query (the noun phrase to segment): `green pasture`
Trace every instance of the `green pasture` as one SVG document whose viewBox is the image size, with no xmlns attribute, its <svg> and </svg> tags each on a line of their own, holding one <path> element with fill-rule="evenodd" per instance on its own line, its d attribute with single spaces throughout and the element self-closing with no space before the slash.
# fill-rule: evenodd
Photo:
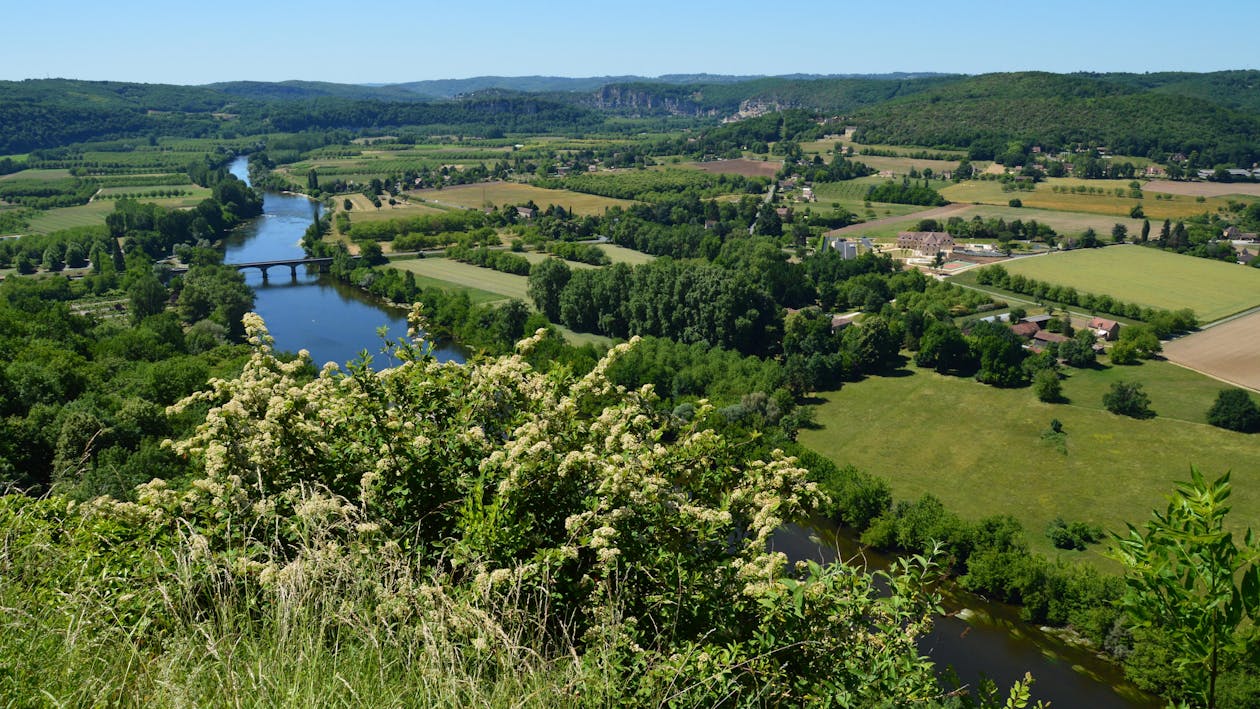
<svg viewBox="0 0 1260 709">
<path fill-rule="evenodd" d="M 552 254 L 534 251 L 516 253 L 521 256 L 533 264 L 541 263 L 549 258 L 555 258 Z M 600 267 L 582 262 L 563 260 L 566 265 L 571 269 L 581 270 L 584 269 L 594 269 Z"/>
<path fill-rule="evenodd" d="M 422 285 L 430 284 L 449 290 L 456 289 L 471 289 L 480 293 L 469 293 L 478 303 L 507 298 L 517 298 L 528 303 L 527 290 L 527 277 L 505 273 L 443 258 L 401 259 L 392 263 L 393 267 L 409 271 L 416 275 L 418 283 Z"/>
<path fill-rule="evenodd" d="M 641 265 L 653 261 L 656 257 L 646 253 L 632 249 L 612 244 L 600 244 L 599 247 L 609 258 L 614 263 L 625 263 L 631 266 Z"/>
<path fill-rule="evenodd" d="M 800 431 L 799 441 L 841 465 L 851 464 L 888 480 L 897 499 L 915 499 L 926 492 L 938 496 L 948 508 L 969 519 L 1008 513 L 1021 521 L 1035 550 L 1105 565 L 1098 546 L 1085 553 L 1055 551 L 1043 533 L 1052 518 L 1094 523 L 1118 532 L 1126 522 L 1142 523 L 1153 509 L 1162 509 L 1175 481 L 1188 479 L 1191 463 L 1212 477 L 1232 469 L 1234 486 L 1232 524 L 1260 527 L 1260 437 L 1226 431 L 1203 423 L 1203 415 L 1225 384 L 1158 360 L 1133 367 L 1083 371 L 1069 369 L 1064 391 L 1069 404 L 1042 404 L 1029 388 L 1006 390 L 913 368 L 888 377 L 873 377 L 820 396 L 824 402 L 815 409 L 819 428 Z M 1143 383 L 1158 417 L 1142 421 L 1112 414 L 1101 408 L 1102 394 L 1117 379 Z M 1042 438 L 1052 419 L 1059 419 L 1066 434 L 1062 448 Z"/>
<path fill-rule="evenodd" d="M 1156 308 L 1173 309 L 1190 308 L 1205 323 L 1260 305 L 1260 271 L 1218 261 L 1187 256 L 1134 245 L 1123 245 L 1096 249 L 1083 249 L 1012 261 L 1003 264 L 1008 271 L 1051 283 L 1074 287 L 1079 291 L 1106 294 L 1118 299 Z"/>
<path fill-rule="evenodd" d="M 852 159 L 863 163 L 878 171 L 891 171 L 899 175 L 907 175 L 912 168 L 920 172 L 925 169 L 930 169 L 938 175 L 945 171 L 955 170 L 959 166 L 959 161 L 952 161 L 903 157 L 866 156 L 860 155 Z"/>
<path fill-rule="evenodd" d="M 114 210 L 115 202 L 108 200 L 97 200 L 89 204 L 34 212 L 29 219 L 31 232 L 38 233 L 49 233 L 69 228 L 104 224 L 105 216 Z"/>
</svg>

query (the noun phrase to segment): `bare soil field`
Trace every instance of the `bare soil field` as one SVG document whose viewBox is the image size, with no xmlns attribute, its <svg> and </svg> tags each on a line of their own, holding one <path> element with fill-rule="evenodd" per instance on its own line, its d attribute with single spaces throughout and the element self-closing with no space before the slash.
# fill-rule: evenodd
<svg viewBox="0 0 1260 709">
<path fill-rule="evenodd" d="M 760 176 L 773 177 L 783 165 L 780 160 L 761 161 L 742 158 L 695 163 L 694 167 L 703 171 L 715 174 L 734 174 L 749 177 L 755 177 Z"/>
<path fill-rule="evenodd" d="M 1164 348 L 1164 356 L 1172 362 L 1226 381 L 1260 391 L 1260 311 L 1179 339 L 1167 344 Z"/>
<path fill-rule="evenodd" d="M 1143 191 L 1158 192 L 1179 195 L 1212 197 L 1230 195 L 1240 195 L 1260 197 L 1260 183 L 1185 182 L 1164 180 L 1157 180 L 1146 183 L 1143 187 Z"/>
</svg>

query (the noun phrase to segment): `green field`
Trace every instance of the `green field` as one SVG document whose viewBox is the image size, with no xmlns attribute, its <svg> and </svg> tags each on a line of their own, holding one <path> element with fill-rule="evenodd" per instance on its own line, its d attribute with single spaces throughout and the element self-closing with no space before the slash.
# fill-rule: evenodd
<svg viewBox="0 0 1260 709">
<path fill-rule="evenodd" d="M 600 244 L 599 247 L 609 258 L 614 263 L 625 263 L 631 266 L 641 265 L 653 261 L 656 257 L 646 253 L 632 249 L 612 244 Z"/>
<path fill-rule="evenodd" d="M 1095 249 L 1083 249 L 1012 261 L 1003 264 L 1008 271 L 1056 284 L 1074 287 L 1079 291 L 1106 294 L 1122 300 L 1156 308 L 1173 309 L 1190 308 L 1205 323 L 1260 305 L 1260 271 L 1218 261 L 1181 255 L 1133 245 L 1124 245 Z"/>
<path fill-rule="evenodd" d="M 1224 431 L 1202 423 L 1204 413 L 1224 384 L 1165 362 L 1148 362 L 1139 366 L 1090 371 L 1071 370 L 1063 390 L 1070 404 L 1040 403 L 1029 388 L 1005 390 L 917 369 L 907 376 L 874 377 L 822 396 L 825 401 L 816 411 L 820 428 L 800 431 L 799 441 L 842 465 L 851 464 L 888 480 L 897 499 L 913 499 L 930 491 L 952 510 L 969 519 L 995 514 L 1011 514 L 1022 522 L 1036 550 L 1105 565 L 1098 546 L 1084 554 L 1054 550 L 1042 532 L 1053 517 L 1099 524 L 1110 530 L 1122 530 L 1124 521 L 1139 523 L 1149 518 L 1151 509 L 1161 508 L 1175 481 L 1187 479 L 1191 463 L 1212 477 L 1232 469 L 1234 485 L 1232 524 L 1260 526 L 1260 437 Z M 1114 379 L 1143 382 L 1158 417 L 1145 421 L 1110 414 L 1101 408 L 1101 397 Z M 1052 418 L 1060 420 L 1066 433 L 1065 453 L 1041 438 Z"/>
<path fill-rule="evenodd" d="M 517 255 L 522 256 L 532 264 L 540 263 L 550 258 L 554 258 L 554 256 L 548 253 L 535 251 L 519 252 Z M 566 265 L 571 269 L 594 269 L 599 267 L 594 265 L 581 262 L 567 260 L 563 260 Z"/>
<path fill-rule="evenodd" d="M 863 218 L 881 218 L 891 216 L 899 216 L 927 209 L 923 206 L 872 202 L 869 210 L 865 205 L 865 197 L 869 188 L 886 182 L 887 178 L 871 176 L 842 182 L 824 183 L 816 183 L 813 188 L 818 204 L 825 207 L 836 203 Z"/>
<path fill-rule="evenodd" d="M 1113 191 L 1117 188 L 1127 189 L 1129 180 L 1085 180 L 1070 178 L 1051 178 L 1037 185 L 1033 191 L 1004 191 L 1002 182 L 994 180 L 970 180 L 951 185 L 941 190 L 943 196 L 953 202 L 998 205 L 1006 206 L 1011 199 L 1019 199 L 1024 206 L 1052 211 L 1081 212 L 1127 218 L 1134 206 L 1141 206 L 1147 218 L 1153 220 L 1182 219 L 1217 210 L 1226 206 L 1229 200 L 1221 197 L 1207 198 L 1201 203 L 1191 196 L 1177 195 L 1169 199 L 1158 200 L 1149 195 L 1142 199 L 1116 196 Z M 1066 188 L 1081 186 L 1100 188 L 1107 194 L 1083 194 L 1052 191 L 1055 186 Z"/>
<path fill-rule="evenodd" d="M 545 189 L 524 184 L 507 182 L 492 182 L 444 188 L 440 190 L 426 190 L 407 192 L 412 198 L 417 197 L 436 204 L 475 208 L 505 204 L 522 204 L 531 200 L 542 208 L 554 204 L 581 215 L 602 215 L 607 208 L 614 206 L 629 207 L 632 201 L 562 190 Z"/>
<path fill-rule="evenodd" d="M 470 293 L 476 302 L 517 298 L 528 303 L 527 291 L 527 277 L 505 273 L 443 258 L 426 258 L 422 259 L 408 259 L 391 262 L 393 267 L 409 271 L 416 275 L 418 284 L 432 285 L 446 289 L 470 289 L 479 293 Z M 498 297 L 487 297 L 487 293 Z"/>
<path fill-rule="evenodd" d="M 68 169 L 28 169 L 5 175 L 0 176 L 0 181 L 13 180 L 53 180 L 70 178 L 70 174 Z"/>
<path fill-rule="evenodd" d="M 48 233 L 64 229 L 81 226 L 103 225 L 106 215 L 114 210 L 115 202 L 108 200 L 98 200 L 85 205 L 47 210 L 33 213 L 30 219 L 30 231 L 36 233 Z"/>
</svg>

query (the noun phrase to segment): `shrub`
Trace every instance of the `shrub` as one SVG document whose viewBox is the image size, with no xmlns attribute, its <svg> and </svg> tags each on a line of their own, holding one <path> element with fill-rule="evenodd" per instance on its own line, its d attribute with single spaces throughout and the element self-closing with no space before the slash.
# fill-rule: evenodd
<svg viewBox="0 0 1260 709">
<path fill-rule="evenodd" d="M 1149 407 L 1151 401 L 1139 383 L 1123 382 L 1115 382 L 1103 397 L 1103 405 L 1109 411 L 1116 414 L 1130 416 L 1134 418 L 1151 418 L 1156 414 Z"/>
<path fill-rule="evenodd" d="M 1207 413 L 1207 421 L 1212 425 L 1234 431 L 1252 433 L 1260 431 L 1260 406 L 1242 389 L 1233 388 L 1220 391 L 1216 401 Z"/>
</svg>

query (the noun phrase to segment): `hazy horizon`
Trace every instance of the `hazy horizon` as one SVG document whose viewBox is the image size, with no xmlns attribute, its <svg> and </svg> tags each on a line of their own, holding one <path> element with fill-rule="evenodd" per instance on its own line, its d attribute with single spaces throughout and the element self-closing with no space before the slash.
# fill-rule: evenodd
<svg viewBox="0 0 1260 709">
<path fill-rule="evenodd" d="M 365 85 L 492 76 L 602 77 L 683 74 L 736 75 L 938 73 L 965 74 L 1034 70 L 1053 72 L 1200 72 L 1258 68 L 1251 29 L 1260 25 L 1260 3 L 1209 2 L 1207 12 L 1186 13 L 1184 4 L 1153 0 L 1140 6 L 1067 0 L 1045 7 L 987 0 L 947 4 L 908 0 L 889 13 L 885 6 L 805 2 L 778 9 L 747 1 L 676 3 L 646 0 L 631 7 L 562 0 L 533 8 L 497 0 L 479 3 L 475 16 L 448 4 L 423 3 L 389 11 L 362 13 L 328 0 L 312 0 L 298 9 L 232 0 L 172 9 L 171 4 L 140 0 L 125 8 L 84 0 L 52 0 L 51 4 L 16 6 L 7 13 L 10 28 L 0 80 L 63 78 L 197 85 L 229 81 L 317 81 Z"/>
</svg>

